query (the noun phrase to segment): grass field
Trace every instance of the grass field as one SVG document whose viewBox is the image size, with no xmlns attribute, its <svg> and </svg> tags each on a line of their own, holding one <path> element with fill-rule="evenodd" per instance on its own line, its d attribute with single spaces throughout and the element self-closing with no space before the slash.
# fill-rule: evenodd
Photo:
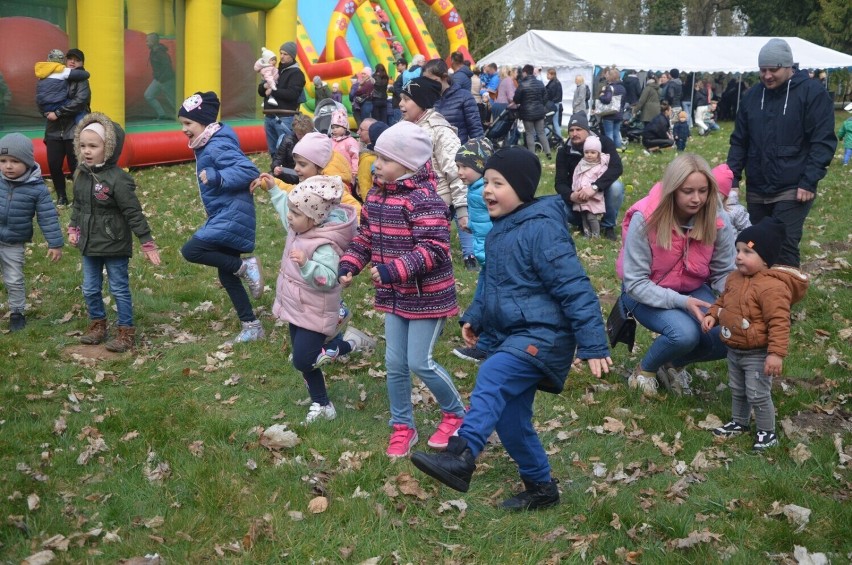
<svg viewBox="0 0 852 565">
<path fill-rule="evenodd" d="M 272 290 L 255 303 L 269 339 L 227 351 L 218 348 L 239 326 L 212 269 L 186 263 L 178 250 L 204 220 L 192 164 L 134 171 L 139 192 L 164 260 L 156 269 L 137 255 L 130 264 L 139 346 L 134 354 L 98 360 L 76 340 L 87 324 L 78 251 L 67 247 L 60 263 L 49 264 L 41 234 L 27 250 L 28 327 L 9 335 L 5 309 L 0 344 L 0 561 L 11 564 L 48 550 L 58 562 L 111 562 L 157 554 L 170 563 L 211 561 L 321 563 L 555 563 L 559 562 L 632 563 L 793 563 L 804 554 L 825 553 L 834 564 L 852 561 L 852 447 L 850 364 L 852 360 L 852 281 L 850 232 L 852 168 L 842 168 L 838 153 L 820 189 L 802 240 L 803 267 L 812 277 L 809 294 L 794 310 L 790 354 L 775 387 L 781 445 L 763 455 L 752 455 L 749 436 L 717 443 L 705 427 L 731 416 L 725 362 L 696 366 L 697 396 L 647 399 L 624 387 L 621 375 L 634 367 L 652 339 L 642 328 L 633 355 L 620 345 L 613 353 L 617 371 L 599 382 L 583 370 L 571 374 L 562 395 L 539 394 L 535 419 L 562 490 L 562 505 L 537 513 L 507 514 L 496 505 L 521 487 L 515 467 L 498 445 L 484 451 L 469 494 L 460 495 L 418 472 L 407 460 L 390 463 L 384 453 L 389 432 L 381 340 L 376 354 L 332 365 L 326 375 L 339 418 L 303 428 L 308 396 L 299 374 L 288 364 L 287 330 L 271 317 Z M 618 243 L 579 238 L 576 248 L 607 312 L 620 286 L 613 269 Z M 285 237 L 266 195 L 259 195 L 257 251 L 272 289 Z M 659 179 L 672 154 L 645 156 L 633 146 L 624 156 L 628 207 Z M 352 324 L 379 337 L 383 334 L 382 316 L 372 310 L 372 287 L 363 274 L 344 295 L 355 315 Z M 477 368 L 451 355 L 461 339 L 453 319 L 434 354 L 455 376 L 465 397 L 473 388 Z M 431 433 L 441 416 L 432 398 L 417 380 L 412 395 L 421 438 Z M 715 164 L 725 159 L 730 122 L 719 135 L 691 140 L 689 148 Z M 300 439 L 295 447 L 275 449 L 260 438 L 264 428 L 286 424 Z M 464 307 L 472 298 L 476 274 L 465 271 L 455 253 L 460 301 Z M 546 163 L 540 193 L 553 193 L 553 165 Z M 268 158 L 255 156 L 259 167 L 267 168 Z M 70 210 L 60 212 L 66 226 Z"/>
</svg>

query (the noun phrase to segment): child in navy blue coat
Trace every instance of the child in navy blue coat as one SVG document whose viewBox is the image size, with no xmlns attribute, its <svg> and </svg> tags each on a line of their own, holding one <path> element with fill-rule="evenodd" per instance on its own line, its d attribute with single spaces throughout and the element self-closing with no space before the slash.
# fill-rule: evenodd
<svg viewBox="0 0 852 565">
<path fill-rule="evenodd" d="M 681 152 L 685 151 L 688 139 L 691 135 L 686 112 L 682 111 L 678 115 L 678 121 L 672 126 L 672 131 L 676 146 L 677 151 Z"/>
<path fill-rule="evenodd" d="M 505 510 L 529 510 L 551 506 L 559 502 L 559 492 L 545 452 L 533 425 L 533 403 L 537 389 L 559 394 L 576 355 L 587 360 L 592 373 L 598 378 L 612 366 L 598 298 L 577 256 L 567 228 L 567 209 L 559 196 L 534 199 L 542 167 L 535 154 L 519 146 L 499 150 L 486 161 L 483 197 L 494 225 L 486 240 L 487 261 L 483 268 L 474 302 L 461 319 L 462 335 L 468 347 L 485 344 L 487 359 L 481 364 L 467 414 L 457 436 L 451 437 L 445 451 L 438 454 L 414 453 L 411 460 L 417 468 L 454 489 L 467 492 L 477 459 L 491 433 L 496 430 L 507 452 L 517 464 L 526 490 L 502 503 Z"/>
</svg>

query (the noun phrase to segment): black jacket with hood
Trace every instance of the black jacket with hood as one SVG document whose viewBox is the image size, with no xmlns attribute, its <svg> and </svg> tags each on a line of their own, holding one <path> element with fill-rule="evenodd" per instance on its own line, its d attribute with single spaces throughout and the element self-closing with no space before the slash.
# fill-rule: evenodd
<svg viewBox="0 0 852 565">
<path fill-rule="evenodd" d="M 152 240 L 151 231 L 135 192 L 136 186 L 133 177 L 117 165 L 124 144 L 125 134 L 121 126 L 102 113 L 96 112 L 86 115 L 77 126 L 74 136 L 74 146 L 79 165 L 74 175 L 74 197 L 69 227 L 81 229 L 77 247 L 83 256 L 128 257 L 132 255 L 132 234 L 136 235 L 142 244 Z M 80 149 L 80 132 L 92 122 L 99 122 L 105 128 L 105 142 L 104 163 L 92 166 L 85 164 Z"/>
<path fill-rule="evenodd" d="M 739 182 L 745 171 L 748 192 L 770 196 L 793 189 L 802 188 L 815 193 L 818 183 L 825 175 L 837 146 L 837 140 L 834 134 L 834 115 L 832 101 L 826 90 L 818 81 L 810 80 L 806 70 L 797 70 L 787 82 L 774 89 L 767 89 L 761 83 L 748 90 L 742 100 L 731 137 L 727 163 L 734 174 L 735 182 Z"/>
</svg>

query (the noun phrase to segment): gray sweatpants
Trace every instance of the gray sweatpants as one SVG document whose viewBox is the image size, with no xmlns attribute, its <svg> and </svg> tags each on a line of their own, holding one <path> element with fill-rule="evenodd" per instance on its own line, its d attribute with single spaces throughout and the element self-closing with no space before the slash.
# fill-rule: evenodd
<svg viewBox="0 0 852 565">
<path fill-rule="evenodd" d="M 749 427 L 751 410 L 754 410 L 756 426 L 758 431 L 775 431 L 775 410 L 771 394 L 772 378 L 764 374 L 764 365 L 768 349 L 740 350 L 728 348 L 729 385 L 732 395 L 732 420 L 745 427 Z"/>
<path fill-rule="evenodd" d="M 0 242 L 0 270 L 8 295 L 8 305 L 10 312 L 17 313 L 24 313 L 26 293 L 25 292 L 23 268 L 24 268 L 24 244 L 20 243 L 8 244 Z"/>
</svg>

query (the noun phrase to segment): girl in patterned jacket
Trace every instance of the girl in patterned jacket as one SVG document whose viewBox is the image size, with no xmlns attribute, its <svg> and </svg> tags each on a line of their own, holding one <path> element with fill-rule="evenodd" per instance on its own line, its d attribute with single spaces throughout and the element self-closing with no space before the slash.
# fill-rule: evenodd
<svg viewBox="0 0 852 565">
<path fill-rule="evenodd" d="M 349 286 L 353 278 L 371 262 L 370 276 L 376 289 L 375 308 L 385 314 L 386 364 L 392 431 L 387 454 L 391 458 L 407 456 L 418 439 L 411 400 L 411 372 L 415 373 L 431 391 L 442 409 L 442 420 L 428 442 L 429 447 L 444 450 L 450 438 L 462 424 L 465 413 L 461 398 L 448 372 L 433 359 L 432 351 L 448 317 L 457 314 L 458 308 L 449 243 L 449 210 L 435 190 L 436 179 L 431 167 L 432 144 L 428 132 L 412 123 L 403 121 L 387 129 L 376 141 L 375 183 L 363 205 L 358 233 L 340 261 L 339 280 L 344 287 Z"/>
</svg>

